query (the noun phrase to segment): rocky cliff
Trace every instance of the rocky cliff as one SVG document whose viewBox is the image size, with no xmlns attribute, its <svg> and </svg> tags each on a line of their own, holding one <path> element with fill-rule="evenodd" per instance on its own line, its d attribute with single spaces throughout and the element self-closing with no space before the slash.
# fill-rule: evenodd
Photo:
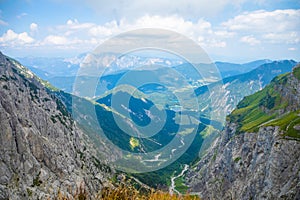
<svg viewBox="0 0 300 200">
<path fill-rule="evenodd" d="M 264 89 L 253 95 L 246 97 L 238 104 L 237 108 L 227 117 L 227 124 L 221 135 L 212 146 L 209 151 L 186 175 L 186 182 L 190 188 L 191 192 L 199 194 L 204 199 L 300 199 L 300 87 L 300 65 L 291 73 L 280 76 L 276 78 Z"/>
<path fill-rule="evenodd" d="M 48 84 L 39 79 L 24 67 L 17 62 L 5 56 L 0 53 L 0 199 L 44 199 L 55 196 L 59 191 L 66 194 L 74 192 L 77 186 L 82 185 L 91 193 L 99 191 L 111 175 L 111 169 L 103 161 L 98 158 L 101 156 L 95 149 L 85 134 L 75 123 L 65 108 L 64 104 L 52 94 L 50 90 L 43 85 Z"/>
</svg>

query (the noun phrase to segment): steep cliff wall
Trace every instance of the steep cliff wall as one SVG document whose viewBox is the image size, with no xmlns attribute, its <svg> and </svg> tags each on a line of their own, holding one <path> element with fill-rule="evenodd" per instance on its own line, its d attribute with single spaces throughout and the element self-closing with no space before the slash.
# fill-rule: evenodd
<svg viewBox="0 0 300 200">
<path fill-rule="evenodd" d="M 94 150 L 92 144 L 82 131 L 76 125 L 60 100 L 57 99 L 31 72 L 15 61 L 5 56 L 0 53 L 0 199 L 46 199 L 48 195 L 52 196 L 57 194 L 58 190 L 65 193 L 74 191 L 77 185 L 83 184 L 92 193 L 98 191 L 107 182 L 107 178 L 111 176 L 111 169 L 105 165 L 103 161 L 99 159 L 99 153 Z"/>
<path fill-rule="evenodd" d="M 186 174 L 186 180 L 192 192 L 199 194 L 204 199 L 300 199 L 300 100 L 300 67 L 298 66 L 292 73 L 280 76 L 274 79 L 271 84 L 261 91 L 244 99 L 228 117 L 225 129 L 206 155 L 202 158 L 200 162 Z"/>
</svg>

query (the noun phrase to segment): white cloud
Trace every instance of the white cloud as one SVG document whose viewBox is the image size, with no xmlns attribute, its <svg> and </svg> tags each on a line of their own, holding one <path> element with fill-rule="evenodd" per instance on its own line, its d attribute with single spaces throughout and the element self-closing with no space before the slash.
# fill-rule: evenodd
<svg viewBox="0 0 300 200">
<path fill-rule="evenodd" d="M 116 21 L 113 21 L 106 23 L 103 25 L 95 25 L 91 27 L 90 28 L 88 31 L 89 35 L 95 37 L 102 37 L 113 36 L 111 35 L 116 34 L 120 32 L 121 32 L 121 28 L 118 26 Z"/>
<path fill-rule="evenodd" d="M 294 10 L 290 9 L 286 10 L 265 11 L 261 10 L 244 13 L 218 24 L 213 24 L 203 18 L 189 20 L 181 15 L 154 15 L 146 14 L 135 19 L 127 18 L 121 18 L 118 20 L 112 20 L 102 24 L 86 22 L 81 22 L 76 19 L 70 19 L 60 25 L 50 27 L 45 31 L 35 23 L 30 24 L 30 33 L 37 38 L 38 34 L 32 34 L 37 31 L 42 32 L 45 36 L 34 40 L 26 32 L 18 34 L 9 29 L 0 39 L 0 45 L 23 44 L 48 48 L 59 49 L 77 49 L 82 52 L 91 50 L 104 41 L 117 34 L 136 29 L 145 28 L 160 28 L 178 32 L 193 40 L 199 44 L 209 52 L 216 52 L 219 54 L 229 54 L 232 52 L 247 52 L 250 44 L 250 46 L 260 45 L 261 49 L 268 49 L 272 45 L 271 50 L 275 45 L 279 49 L 285 49 L 286 52 L 297 53 L 298 49 L 292 50 L 291 47 L 297 46 L 300 42 L 300 10 Z M 242 42 L 248 45 L 241 45 Z"/>
<path fill-rule="evenodd" d="M 25 32 L 19 33 L 19 34 L 14 32 L 14 31 L 10 29 L 0 37 L 0 43 L 4 46 L 13 45 L 11 46 L 20 45 L 29 44 L 34 42 L 34 39 L 27 34 L 29 33 Z"/>
<path fill-rule="evenodd" d="M 82 29 L 91 28 L 89 27 L 96 25 L 92 23 L 79 23 L 77 19 L 73 19 L 75 20 L 68 20 L 66 24 L 66 26 L 60 26 L 61 29 L 66 28 L 74 30 L 78 30 Z"/>
<path fill-rule="evenodd" d="M 153 16 L 145 15 L 133 21 L 129 21 L 125 19 L 120 20 L 120 22 L 113 21 L 106 23 L 103 25 L 96 25 L 91 27 L 88 32 L 91 37 L 106 39 L 114 35 L 127 31 L 144 28 L 156 28 L 165 29 L 178 32 L 196 41 L 200 44 L 204 46 L 211 47 L 225 47 L 227 43 L 221 39 L 231 37 L 235 34 L 234 33 L 225 31 L 214 32 L 211 23 L 202 19 L 197 20 L 199 21 L 194 22 L 186 20 L 181 17 L 174 15 L 166 17 L 155 15 Z M 200 42 L 199 38 L 202 38 Z"/>
<path fill-rule="evenodd" d="M 228 29 L 234 31 L 247 31 L 263 33 L 266 32 L 280 32 L 289 31 L 297 29 L 299 30 L 300 20 L 299 22 L 300 14 L 300 10 L 289 9 L 285 10 L 281 10 L 269 11 L 260 10 L 251 12 L 247 12 L 243 14 L 237 16 L 221 24 Z"/>
<path fill-rule="evenodd" d="M 22 13 L 16 16 L 19 20 L 20 19 L 28 15 L 27 13 Z"/>
<path fill-rule="evenodd" d="M 85 32 L 96 24 L 92 23 L 79 23 L 77 19 L 72 20 L 70 19 L 65 23 L 67 24 L 60 25 L 56 27 L 51 31 L 55 32 L 56 35 L 58 31 L 60 33 L 61 33 L 66 36 L 75 35 L 81 34 L 82 31 L 84 35 L 85 34 L 87 33 Z"/>
<path fill-rule="evenodd" d="M 187 20 L 177 15 L 172 15 L 167 17 L 156 15 L 151 16 L 149 15 L 145 15 L 134 20 L 121 19 L 119 22 L 113 20 L 104 24 L 100 25 L 93 23 L 86 23 L 88 22 L 81 23 L 76 19 L 69 19 L 65 24 L 54 27 L 50 30 L 51 33 L 39 42 L 35 44 L 40 46 L 47 45 L 62 47 L 63 45 L 67 45 L 71 48 L 88 48 L 94 47 L 102 41 L 107 39 L 112 36 L 131 30 L 143 28 L 159 28 L 166 29 L 178 32 L 193 40 L 205 48 L 224 48 L 228 46 L 228 42 L 225 40 L 243 37 L 239 41 L 253 45 L 261 43 L 258 39 L 253 36 L 239 36 L 238 32 L 226 29 L 224 25 L 217 27 L 213 27 L 211 23 L 203 19 L 199 19 L 196 21 Z M 31 32 L 38 30 L 38 25 L 33 22 L 30 26 Z"/>
<path fill-rule="evenodd" d="M 38 29 L 38 25 L 36 23 L 32 23 L 31 22 L 30 27 L 31 32 L 36 32 Z"/>
<path fill-rule="evenodd" d="M 138 18 L 137 19 L 133 21 L 129 21 L 126 19 L 121 19 L 119 23 L 118 22 L 114 20 L 103 25 L 100 25 L 92 27 L 89 31 L 89 33 L 93 36 L 103 37 L 104 36 L 110 36 L 126 31 L 142 28 L 156 28 L 169 29 L 176 30 L 180 32 L 184 32 L 188 29 L 190 29 L 193 25 L 190 21 L 186 21 L 182 18 L 177 16 L 172 16 L 164 17 L 156 15 L 152 16 L 146 15 L 145 16 Z"/>
<path fill-rule="evenodd" d="M 290 51 L 296 51 L 298 49 L 294 47 L 291 47 L 287 49 Z"/>
<path fill-rule="evenodd" d="M 23 32 L 23 33 L 18 34 L 18 40 L 19 40 L 24 43 L 30 43 L 34 42 L 34 39 L 33 38 L 29 36 L 27 32 Z"/>
<path fill-rule="evenodd" d="M 241 37 L 240 41 L 252 45 L 256 45 L 261 43 L 282 44 L 296 44 L 300 42 L 300 9 L 289 9 L 285 10 L 280 10 L 270 11 L 260 10 L 251 12 L 247 12 L 237 16 L 227 21 L 222 23 L 221 26 L 226 31 L 235 32 L 236 35 Z M 246 36 L 242 36 L 246 33 L 249 34 Z"/>
<path fill-rule="evenodd" d="M 252 36 L 245 36 L 241 38 L 240 41 L 248 44 L 252 46 L 256 45 L 261 43 L 259 40 Z"/>
<path fill-rule="evenodd" d="M 98 25 L 93 23 L 80 23 L 77 19 L 67 21 L 66 24 L 55 27 L 52 31 L 56 34 L 51 34 L 44 39 L 44 44 L 60 45 L 67 44 L 79 44 L 86 45 L 90 44 L 94 45 L 115 35 L 128 31 L 136 29 L 147 28 L 157 28 L 166 29 L 178 32 L 188 37 L 197 41 L 200 36 L 204 38 L 200 44 L 205 46 L 216 47 L 226 47 L 226 42 L 222 40 L 222 38 L 231 37 L 233 33 L 224 31 L 222 32 L 214 33 L 211 23 L 202 19 L 195 22 L 190 21 L 178 16 L 174 15 L 166 17 L 156 15 L 152 16 L 146 15 L 132 21 L 125 19 L 119 21 L 113 20 L 102 25 Z M 212 38 L 218 34 L 218 39 Z"/>
<path fill-rule="evenodd" d="M 210 47 L 219 47 L 223 48 L 227 46 L 227 43 L 223 41 L 213 40 L 210 42 Z"/>
<path fill-rule="evenodd" d="M 295 31 L 290 31 L 292 32 L 275 33 L 270 33 L 262 35 L 262 38 L 271 43 L 278 44 L 282 43 L 291 44 L 296 44 L 300 42 L 300 33 Z"/>
<path fill-rule="evenodd" d="M 94 47 L 95 43 L 95 39 L 94 38 L 88 39 L 80 39 L 76 37 L 69 37 L 58 35 L 49 35 L 42 40 L 44 41 L 39 42 L 38 45 L 43 46 L 52 46 L 53 48 L 57 47 L 61 49 L 78 49 L 83 51 L 90 50 L 92 44 Z M 96 44 L 98 44 L 97 41 Z"/>
<path fill-rule="evenodd" d="M 220 31 L 216 31 L 214 32 L 216 36 L 224 38 L 231 38 L 235 36 L 237 34 L 235 32 L 231 32 L 224 30 Z"/>
<path fill-rule="evenodd" d="M 66 24 L 69 25 L 78 24 L 78 20 L 76 18 L 74 21 L 70 19 L 69 19 Z"/>
<path fill-rule="evenodd" d="M 68 39 L 66 37 L 57 35 L 51 35 L 47 36 L 44 40 L 44 44 L 62 45 L 65 45 L 69 43 Z"/>
</svg>

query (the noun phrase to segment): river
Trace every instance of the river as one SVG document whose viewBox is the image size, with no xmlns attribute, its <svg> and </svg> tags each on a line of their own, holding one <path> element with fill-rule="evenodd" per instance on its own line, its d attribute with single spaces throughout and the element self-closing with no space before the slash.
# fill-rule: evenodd
<svg viewBox="0 0 300 200">
<path fill-rule="evenodd" d="M 171 186 L 169 188 L 169 193 L 172 194 L 175 192 L 178 194 L 180 194 L 180 192 L 175 189 L 175 179 L 179 178 L 187 171 L 189 166 L 186 164 L 185 164 L 183 169 L 180 174 L 171 178 Z"/>
</svg>

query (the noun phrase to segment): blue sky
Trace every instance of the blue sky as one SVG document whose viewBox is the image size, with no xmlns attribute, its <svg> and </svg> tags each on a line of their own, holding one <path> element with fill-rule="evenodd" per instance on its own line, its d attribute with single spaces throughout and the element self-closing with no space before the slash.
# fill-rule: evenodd
<svg viewBox="0 0 300 200">
<path fill-rule="evenodd" d="M 283 59 L 294 59 L 300 62 L 300 0 L 209 0 L 188 0 L 184 1 L 164 0 L 134 0 L 130 1 L 118 0 L 105 1 L 101 0 L 89 0 L 85 1 L 75 0 L 26 0 L 22 1 L 6 0 L 0 0 L 0 50 L 11 57 L 40 56 L 47 57 L 51 56 L 72 57 L 84 52 L 91 51 L 103 42 L 111 37 L 124 32 L 140 28 L 162 28 L 178 32 L 192 39 L 202 47 L 214 61 L 218 60 L 236 62 L 244 62 L 265 58 L 274 60 Z"/>
</svg>

